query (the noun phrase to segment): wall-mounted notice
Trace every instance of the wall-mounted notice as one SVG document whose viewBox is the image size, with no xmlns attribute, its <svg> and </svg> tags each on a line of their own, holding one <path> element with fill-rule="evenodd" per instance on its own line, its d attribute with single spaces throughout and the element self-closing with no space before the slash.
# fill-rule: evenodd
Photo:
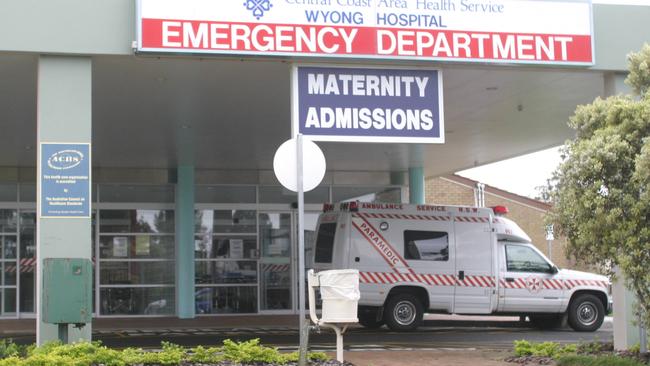
<svg viewBox="0 0 650 366">
<path fill-rule="evenodd" d="M 40 217 L 67 218 L 90 218 L 91 188 L 90 171 L 91 167 L 90 144 L 86 143 L 41 143 L 40 148 L 39 187 Z"/>
<path fill-rule="evenodd" d="M 137 51 L 142 52 L 171 53 L 187 53 L 280 56 L 438 60 L 487 63 L 593 64 L 592 4 L 590 0 L 251 0 L 229 1 L 203 0 L 139 0 L 137 8 Z"/>
<path fill-rule="evenodd" d="M 293 135 L 300 133 L 312 140 L 321 141 L 369 142 L 392 143 L 444 143 L 444 130 L 442 92 L 442 77 L 439 70 L 430 69 L 378 68 L 294 66 L 292 96 L 292 121 Z"/>
</svg>

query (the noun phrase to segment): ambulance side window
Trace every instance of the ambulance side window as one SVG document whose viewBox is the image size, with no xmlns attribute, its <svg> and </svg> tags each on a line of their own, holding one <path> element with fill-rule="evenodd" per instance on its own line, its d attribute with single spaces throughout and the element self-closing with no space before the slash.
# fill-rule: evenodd
<svg viewBox="0 0 650 366">
<path fill-rule="evenodd" d="M 335 236 L 336 228 L 337 223 L 324 223 L 319 226 L 318 231 L 315 248 L 315 263 L 332 263 L 333 255 L 334 240 Z"/>
<path fill-rule="evenodd" d="M 537 253 L 529 247 L 516 245 L 506 245 L 506 255 L 507 271 L 524 272 L 547 273 L 551 271 L 551 265 L 547 262 Z"/>
<path fill-rule="evenodd" d="M 412 260 L 441 261 L 449 261 L 449 237 L 447 232 L 404 230 L 404 258 Z"/>
</svg>

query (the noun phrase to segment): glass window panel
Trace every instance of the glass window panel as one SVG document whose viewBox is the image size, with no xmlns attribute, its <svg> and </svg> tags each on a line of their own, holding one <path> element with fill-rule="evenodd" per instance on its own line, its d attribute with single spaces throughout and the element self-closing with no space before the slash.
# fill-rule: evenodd
<svg viewBox="0 0 650 366">
<path fill-rule="evenodd" d="M 175 311 L 175 289 L 172 287 L 164 288 L 102 288 L 100 292 L 101 301 L 100 308 L 101 315 L 173 315 Z"/>
<path fill-rule="evenodd" d="M 333 201 L 336 202 L 352 201 L 369 202 L 400 203 L 401 201 L 401 188 L 397 187 L 333 187 Z"/>
<path fill-rule="evenodd" d="M 448 233 L 446 232 L 404 230 L 404 258 L 412 260 L 441 261 L 449 261 L 449 248 Z"/>
<path fill-rule="evenodd" d="M 3 232 L 7 233 L 12 232 L 17 232 L 17 210 L 9 209 L 0 209 L 0 233 Z"/>
<path fill-rule="evenodd" d="M 21 264 L 20 283 L 20 311 L 24 313 L 34 313 L 35 293 L 35 287 L 34 264 L 28 265 Z"/>
<path fill-rule="evenodd" d="M 141 232 L 152 233 L 174 233 L 175 229 L 174 210 L 100 210 L 100 233 L 137 233 Z"/>
<path fill-rule="evenodd" d="M 257 288 L 253 286 L 249 287 L 221 287 L 217 288 L 203 287 L 197 288 L 195 298 L 196 314 L 216 314 L 239 313 L 253 313 L 257 312 Z"/>
<path fill-rule="evenodd" d="M 174 187 L 171 185 L 99 185 L 100 201 L 103 202 L 143 203 L 172 203 L 175 201 L 174 192 Z"/>
<path fill-rule="evenodd" d="M 15 184 L 0 184 L 0 202 L 16 202 L 17 200 L 17 185 Z"/>
<path fill-rule="evenodd" d="M 36 218 L 36 214 L 33 212 L 21 212 L 20 217 L 20 252 L 21 258 L 34 258 L 36 255 L 36 249 L 35 234 L 36 224 L 35 222 Z"/>
<path fill-rule="evenodd" d="M 9 315 L 16 312 L 16 289 L 5 288 L 4 291 L 4 314 L 2 315 Z"/>
<path fill-rule="evenodd" d="M 214 225 L 213 229 L 215 233 L 223 233 L 227 232 L 240 233 L 256 232 L 256 212 L 251 210 L 216 210 L 214 213 Z"/>
<path fill-rule="evenodd" d="M 99 247 L 101 258 L 120 259 L 172 259 L 175 254 L 175 241 L 174 236 L 168 235 L 163 236 L 159 235 L 131 235 L 127 236 L 113 235 L 101 235 Z"/>
<path fill-rule="evenodd" d="M 261 246 L 262 250 L 262 257 L 290 257 L 291 253 L 291 215 L 287 213 L 260 213 L 259 217 Z"/>
<path fill-rule="evenodd" d="M 17 235 L 0 235 L 0 259 L 17 259 Z"/>
<path fill-rule="evenodd" d="M 196 235 L 195 238 L 195 258 L 206 259 L 214 259 L 218 258 L 223 259 L 248 259 L 257 257 L 257 241 L 256 237 L 229 237 L 205 235 L 201 236 Z"/>
<path fill-rule="evenodd" d="M 230 284 L 234 283 L 247 284 L 253 284 L 257 282 L 257 261 L 196 261 L 195 266 L 196 284 Z"/>
<path fill-rule="evenodd" d="M 256 186 L 197 186 L 195 193 L 195 202 L 200 203 L 256 203 Z"/>
<path fill-rule="evenodd" d="M 324 223 L 319 226 L 318 234 L 316 239 L 315 250 L 315 263 L 332 263 L 333 255 L 334 241 L 337 225 L 337 223 Z"/>
<path fill-rule="evenodd" d="M 100 285 L 146 285 L 169 284 L 174 284 L 175 273 L 174 262 L 169 261 L 161 262 L 140 262 L 136 261 L 124 262 L 110 262 L 102 261 L 100 264 L 101 277 L 100 275 Z"/>
<path fill-rule="evenodd" d="M 14 261 L 5 261 L 0 263 L 0 271 L 4 273 L 2 280 L 0 283 L 4 286 L 15 286 L 17 282 L 16 281 L 17 270 L 16 265 L 18 264 Z"/>
<path fill-rule="evenodd" d="M 259 186 L 260 203 L 282 203 L 289 204 L 297 202 L 296 192 L 291 191 L 281 186 Z M 321 203 L 330 201 L 329 194 L 329 186 L 320 186 L 322 187 L 317 187 L 311 191 L 305 193 L 304 198 L 306 203 Z"/>
<path fill-rule="evenodd" d="M 21 183 L 19 189 L 20 187 L 20 191 L 19 200 L 21 202 L 36 202 L 36 185 L 32 183 Z"/>
<path fill-rule="evenodd" d="M 530 247 L 514 245 L 507 245 L 506 249 L 507 271 L 525 272 L 548 273 L 551 269 L 551 265 L 540 255 Z"/>
<path fill-rule="evenodd" d="M 276 263 L 261 263 L 261 272 L 261 308 L 265 310 L 272 310 L 291 309 L 291 271 L 290 260 L 288 257 L 286 261 L 280 261 Z"/>
</svg>

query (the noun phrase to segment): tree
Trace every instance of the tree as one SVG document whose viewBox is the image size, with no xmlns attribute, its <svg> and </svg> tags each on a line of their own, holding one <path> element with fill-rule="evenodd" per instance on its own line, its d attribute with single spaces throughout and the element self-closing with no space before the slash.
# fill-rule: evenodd
<svg viewBox="0 0 650 366">
<path fill-rule="evenodd" d="M 650 45 L 646 44 L 640 52 L 628 55 L 629 74 L 626 80 L 636 95 L 614 96 L 605 99 L 597 98 L 593 103 L 578 107 L 568 125 L 576 131 L 575 139 L 568 142 L 562 151 L 562 162 L 554 174 L 551 196 L 554 207 L 549 218 L 559 233 L 565 235 L 568 241 L 567 252 L 579 262 L 605 268 L 611 273 L 614 267 L 620 268 L 628 286 L 637 296 L 637 313 L 644 324 L 650 325 L 650 99 Z"/>
</svg>

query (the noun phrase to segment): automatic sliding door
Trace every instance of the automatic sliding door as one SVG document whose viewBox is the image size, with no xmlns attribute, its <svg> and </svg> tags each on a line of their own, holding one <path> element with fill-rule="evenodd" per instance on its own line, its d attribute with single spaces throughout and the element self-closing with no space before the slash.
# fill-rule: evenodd
<svg viewBox="0 0 650 366">
<path fill-rule="evenodd" d="M 289 311 L 293 309 L 292 303 L 292 248 L 292 213 L 280 212 L 260 212 L 259 217 L 259 232 L 261 252 L 260 263 L 260 279 L 261 311 Z"/>
</svg>

